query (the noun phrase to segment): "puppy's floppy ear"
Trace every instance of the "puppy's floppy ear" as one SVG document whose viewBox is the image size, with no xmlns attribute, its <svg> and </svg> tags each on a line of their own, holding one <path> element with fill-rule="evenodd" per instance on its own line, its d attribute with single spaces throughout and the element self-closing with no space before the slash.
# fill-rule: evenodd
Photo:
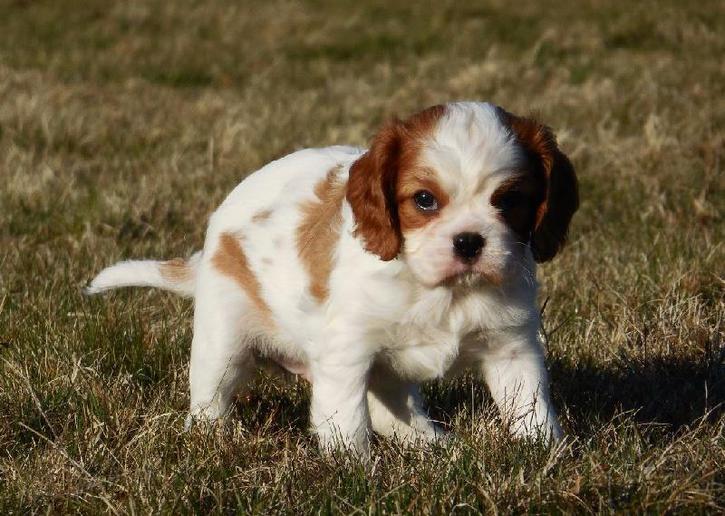
<svg viewBox="0 0 725 516">
<path fill-rule="evenodd" d="M 530 118 L 518 117 L 502 110 L 504 119 L 518 140 L 527 151 L 534 167 L 534 172 L 543 175 L 545 192 L 536 211 L 535 222 L 531 238 L 531 248 L 536 262 L 545 262 L 552 259 L 565 243 L 571 218 L 578 208 L 579 203 L 577 178 L 573 167 L 567 156 L 559 150 L 555 137 L 550 128 Z"/>
<path fill-rule="evenodd" d="M 377 255 L 384 261 L 392 260 L 399 254 L 402 242 L 399 226 L 395 192 L 400 158 L 402 150 L 402 123 L 396 119 L 384 126 L 373 139 L 370 149 L 353 164 L 350 169 L 346 197 L 351 206 L 355 219 L 355 235 L 362 237 L 366 250 Z"/>
</svg>

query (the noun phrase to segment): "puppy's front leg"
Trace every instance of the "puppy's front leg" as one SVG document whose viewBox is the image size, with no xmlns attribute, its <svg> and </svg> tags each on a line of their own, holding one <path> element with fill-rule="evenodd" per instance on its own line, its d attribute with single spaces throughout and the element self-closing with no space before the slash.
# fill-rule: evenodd
<svg viewBox="0 0 725 516">
<path fill-rule="evenodd" d="M 406 444 L 413 444 L 417 442 L 433 441 L 444 436 L 444 431 L 433 423 L 422 408 L 418 386 L 400 379 L 397 374 L 383 366 L 376 364 L 371 372 L 367 397 L 372 429 L 376 432 L 387 437 L 396 438 Z"/>
<path fill-rule="evenodd" d="M 355 348 L 360 348 L 360 344 L 347 342 L 342 346 L 336 346 L 336 350 L 319 357 L 311 363 L 312 390 L 311 417 L 313 428 L 318 436 L 321 448 L 326 451 L 336 448 L 344 448 L 364 458 L 369 456 L 369 416 L 366 397 L 369 371 L 372 363 L 372 357 L 365 354 L 355 352 Z"/>
<path fill-rule="evenodd" d="M 488 336 L 487 346 L 482 356 L 481 369 L 492 396 L 503 416 L 511 418 L 513 434 L 519 436 L 543 437 L 547 441 L 561 439 L 562 432 L 549 396 L 548 377 L 544 362 L 543 352 L 534 327 L 491 332 Z"/>
</svg>

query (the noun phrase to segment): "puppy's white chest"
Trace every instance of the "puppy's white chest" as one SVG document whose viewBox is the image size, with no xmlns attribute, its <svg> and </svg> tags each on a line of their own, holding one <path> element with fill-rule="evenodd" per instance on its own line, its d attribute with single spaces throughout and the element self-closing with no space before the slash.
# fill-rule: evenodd
<svg viewBox="0 0 725 516">
<path fill-rule="evenodd" d="M 457 370 L 473 356 L 479 355 L 487 345 L 486 341 L 488 333 L 506 328 L 527 326 L 535 320 L 536 313 L 531 302 L 507 303 L 487 292 L 470 293 L 457 298 L 447 289 L 437 289 L 428 292 L 412 305 L 397 325 L 389 344 L 389 349 L 385 352 L 391 364 L 400 375 L 413 380 L 420 381 L 443 377 Z"/>
<path fill-rule="evenodd" d="M 443 377 L 456 361 L 460 352 L 460 344 L 463 338 L 468 332 L 468 321 L 459 314 L 452 303 L 449 292 L 442 291 L 429 293 L 410 308 L 392 334 L 388 349 L 384 352 L 391 366 L 403 377 L 418 381 Z"/>
<path fill-rule="evenodd" d="M 409 327 L 398 332 L 400 341 L 387 353 L 389 363 L 398 374 L 411 380 L 420 381 L 443 377 L 448 371 L 458 356 L 460 339 L 457 334 L 437 328 Z"/>
</svg>

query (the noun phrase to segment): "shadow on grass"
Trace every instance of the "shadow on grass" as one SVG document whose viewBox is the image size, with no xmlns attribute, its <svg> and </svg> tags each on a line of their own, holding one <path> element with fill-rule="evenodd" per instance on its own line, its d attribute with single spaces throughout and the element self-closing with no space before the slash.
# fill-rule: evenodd
<svg viewBox="0 0 725 516">
<path fill-rule="evenodd" d="M 664 425 L 674 432 L 685 426 L 691 425 L 706 416 L 713 420 L 723 413 L 725 402 L 725 355 L 721 351 L 718 356 L 703 357 L 703 359 L 662 357 L 634 363 L 621 363 L 604 367 L 591 364 L 573 364 L 565 359 L 554 360 L 550 365 L 553 384 L 559 406 L 566 406 L 575 431 L 585 430 L 587 422 L 592 420 L 603 421 L 609 420 L 617 413 L 630 412 L 637 423 Z"/>
<path fill-rule="evenodd" d="M 725 411 L 725 353 L 699 361 L 691 359 L 660 358 L 638 363 L 620 363 L 603 366 L 590 363 L 575 364 L 565 358 L 555 358 L 548 364 L 556 406 L 568 415 L 567 426 L 576 434 L 586 435 L 602 423 L 612 420 L 617 414 L 628 413 L 636 423 L 657 425 L 667 432 L 675 433 L 681 428 L 695 423 L 704 417 L 715 419 Z M 235 406 L 235 418 L 239 418 L 252 431 L 306 431 L 309 425 L 309 386 L 304 382 L 281 384 L 275 380 L 258 384 L 249 395 L 239 398 Z M 423 392 L 431 417 L 449 427 L 461 411 L 476 414 L 490 413 L 492 403 L 483 383 L 470 373 L 457 379 L 431 382 L 424 385 Z"/>
<path fill-rule="evenodd" d="M 305 432 L 309 426 L 310 389 L 304 380 L 282 379 L 274 376 L 260 375 L 264 381 L 257 381 L 247 395 L 238 396 L 233 409 L 233 418 L 242 421 L 247 429 L 253 432 L 283 432 L 289 430 L 296 432 Z"/>
<path fill-rule="evenodd" d="M 725 412 L 725 351 L 718 356 L 710 356 L 700 360 L 680 358 L 659 358 L 638 363 L 621 363 L 603 366 L 590 363 L 576 364 L 564 358 L 554 358 L 549 364 L 554 402 L 568 417 L 567 425 L 575 434 L 588 434 L 593 427 L 614 419 L 617 414 L 628 413 L 636 423 L 657 425 L 667 432 L 675 433 L 681 428 L 695 423 L 705 417 L 712 421 Z M 472 375 L 467 375 L 459 379 L 448 382 L 435 382 L 426 386 L 424 391 L 431 417 L 449 426 L 456 414 L 463 410 L 475 413 L 485 413 L 491 409 L 492 402 L 482 382 Z"/>
</svg>

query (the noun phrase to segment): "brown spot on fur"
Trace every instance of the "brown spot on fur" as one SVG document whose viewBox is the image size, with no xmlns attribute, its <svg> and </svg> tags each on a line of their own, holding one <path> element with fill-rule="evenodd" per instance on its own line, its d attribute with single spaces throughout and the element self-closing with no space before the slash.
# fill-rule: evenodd
<svg viewBox="0 0 725 516">
<path fill-rule="evenodd" d="M 374 138 L 368 151 L 351 166 L 347 190 L 347 199 L 351 206 L 355 219 L 355 235 L 362 238 L 366 249 L 386 261 L 394 259 L 399 253 L 402 243 L 397 194 L 399 172 L 415 165 L 422 145 L 446 110 L 445 106 L 437 105 L 420 112 L 403 121 L 395 119 L 383 126 Z"/>
<path fill-rule="evenodd" d="M 159 270 L 162 277 L 168 281 L 176 283 L 190 280 L 193 276 L 193 272 L 184 259 L 180 258 L 176 258 L 164 262 L 159 265 Z"/>
<path fill-rule="evenodd" d="M 329 278 L 333 264 L 333 253 L 334 247 L 339 238 L 340 228 L 342 220 L 341 213 L 342 201 L 345 195 L 344 183 L 340 182 L 338 176 L 339 166 L 329 171 L 326 177 L 315 186 L 316 200 L 307 202 L 302 205 L 302 221 L 297 231 L 297 247 L 300 258 L 310 277 L 309 290 L 313 297 L 321 302 L 325 300 L 329 293 Z"/>
<path fill-rule="evenodd" d="M 499 217 L 511 227 L 519 236 L 522 242 L 526 242 L 535 225 L 537 208 L 543 200 L 546 188 L 545 182 L 541 176 L 530 173 L 525 173 L 503 182 L 492 195 L 490 200 L 491 204 L 499 210 Z"/>
<path fill-rule="evenodd" d="M 217 249 L 212 259 L 212 264 L 218 271 L 234 280 L 243 290 L 252 302 L 258 313 L 262 323 L 268 326 L 273 326 L 271 311 L 262 296 L 260 283 L 250 267 L 246 256 L 237 237 L 230 233 L 223 233 L 220 237 Z"/>
<path fill-rule="evenodd" d="M 259 211 L 252 216 L 251 221 L 254 223 L 260 223 L 264 222 L 269 219 L 269 218 L 272 214 L 272 210 L 268 209 L 264 209 Z"/>
<path fill-rule="evenodd" d="M 447 193 L 438 183 L 432 170 L 412 166 L 400 169 L 397 187 L 397 196 L 398 216 L 401 232 L 404 232 L 422 227 L 436 218 L 449 201 L 449 197 Z M 426 190 L 432 193 L 438 204 L 438 209 L 434 211 L 424 211 L 419 208 L 414 199 L 415 194 L 422 190 Z"/>
<path fill-rule="evenodd" d="M 537 262 L 544 262 L 553 258 L 565 243 L 571 218 L 578 208 L 578 183 L 574 169 L 570 161 L 559 149 L 555 138 L 550 128 L 530 118 L 519 117 L 500 109 L 500 115 L 503 122 L 509 126 L 512 132 L 528 154 L 531 168 L 528 172 L 538 178 L 544 186 L 544 191 L 536 208 L 531 241 L 531 249 Z"/>
</svg>

